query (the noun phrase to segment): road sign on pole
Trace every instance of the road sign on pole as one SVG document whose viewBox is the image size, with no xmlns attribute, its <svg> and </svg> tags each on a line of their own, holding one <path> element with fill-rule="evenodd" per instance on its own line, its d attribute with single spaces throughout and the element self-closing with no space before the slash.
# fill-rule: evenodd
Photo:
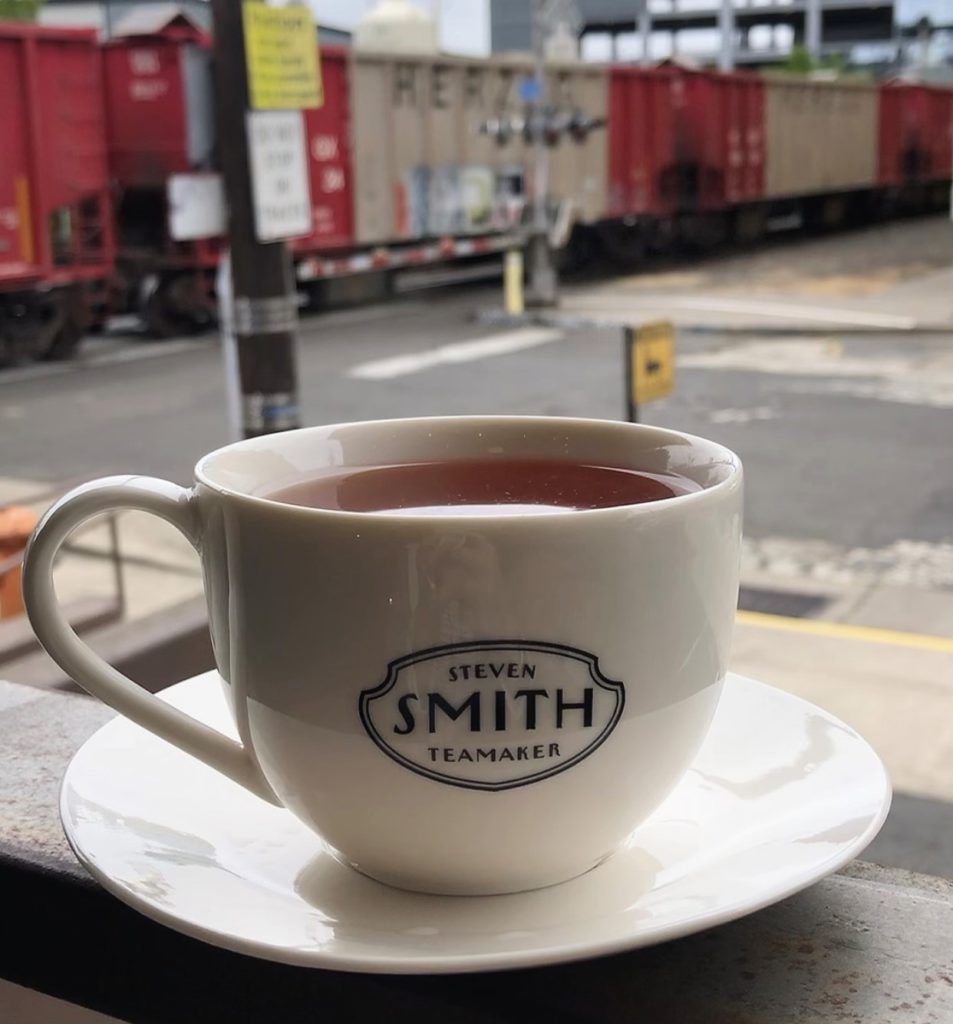
<svg viewBox="0 0 953 1024">
<path fill-rule="evenodd" d="M 311 10 L 304 6 L 272 7 L 260 0 L 246 0 L 242 5 L 250 101 L 252 109 L 299 110 L 323 106 L 323 88 L 320 70 L 317 30 Z"/>
<path fill-rule="evenodd" d="M 526 298 L 527 304 L 539 307 L 556 305 L 558 301 L 558 280 L 549 235 L 548 199 L 550 159 L 544 136 L 544 122 L 546 114 L 546 82 L 545 47 L 549 21 L 546 0 L 533 0 L 534 85 L 527 89 L 525 83 L 522 92 L 532 99 L 527 99 L 528 117 L 532 132 L 533 174 L 532 223 L 528 240 L 529 288 Z"/>
<path fill-rule="evenodd" d="M 627 418 L 629 422 L 638 422 L 638 405 L 665 397 L 673 390 L 675 377 L 675 334 L 673 324 L 668 321 L 655 321 L 636 327 L 627 326 L 623 330 Z"/>
<path fill-rule="evenodd" d="M 269 111 L 248 111 L 247 127 L 256 234 L 259 241 L 267 242 L 307 235 L 312 232 L 312 212 L 305 131 L 301 111 Z"/>
</svg>

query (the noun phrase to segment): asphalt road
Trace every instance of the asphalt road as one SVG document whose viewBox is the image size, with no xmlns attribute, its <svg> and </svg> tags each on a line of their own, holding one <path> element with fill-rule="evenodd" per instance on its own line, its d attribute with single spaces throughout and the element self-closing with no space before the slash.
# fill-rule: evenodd
<svg viewBox="0 0 953 1024">
<path fill-rule="evenodd" d="M 684 333 L 679 339 L 680 368 L 674 395 L 642 410 L 644 420 L 712 437 L 739 452 L 746 465 L 748 485 L 746 530 L 750 538 L 820 539 L 844 546 L 881 547 L 900 540 L 940 543 L 953 537 L 953 365 L 948 361 L 953 339 L 941 336 L 759 337 Z M 503 332 L 473 322 L 472 313 L 499 300 L 494 286 L 410 298 L 382 306 L 309 317 L 301 331 L 300 368 L 303 414 L 306 424 L 411 415 L 481 412 L 623 417 L 623 377 L 620 335 L 612 330 L 572 331 L 549 343 L 463 362 L 441 362 L 380 380 L 352 376 L 356 367 L 393 356 L 430 352 L 452 342 L 498 336 Z M 229 440 L 223 368 L 217 340 L 210 338 L 170 346 L 142 341 L 92 340 L 81 363 L 0 374 L 0 476 L 52 483 L 132 470 L 186 482 L 197 457 Z M 897 392 L 898 381 L 909 383 L 908 393 Z"/>
</svg>

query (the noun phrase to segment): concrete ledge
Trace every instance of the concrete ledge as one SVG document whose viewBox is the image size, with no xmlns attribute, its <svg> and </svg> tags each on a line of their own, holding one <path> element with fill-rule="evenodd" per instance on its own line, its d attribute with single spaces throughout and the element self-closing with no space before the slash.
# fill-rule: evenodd
<svg viewBox="0 0 953 1024">
<path fill-rule="evenodd" d="M 121 622 L 85 634 L 84 639 L 111 664 L 152 692 L 156 692 L 174 683 L 213 668 L 214 660 L 207 624 L 207 612 L 204 597 L 199 597 L 133 622 Z M 79 689 L 42 650 L 36 651 L 0 666 L 0 677 L 16 683 L 47 689 Z"/>
<path fill-rule="evenodd" d="M 64 614 L 75 631 L 84 634 L 116 621 L 120 614 L 118 602 L 96 596 L 71 602 L 63 607 Z M 0 673 L 4 665 L 35 652 L 39 646 L 28 620 L 24 614 L 11 619 L 0 620 Z"/>
<path fill-rule="evenodd" d="M 721 1024 L 791 1024 L 802 1020 L 888 1024 L 935 1024 L 953 1019 L 953 974 L 949 961 L 948 926 L 953 908 L 953 886 L 930 879 L 860 864 L 760 913 L 686 939 L 631 953 L 554 967 L 467 976 L 415 977 L 365 976 L 299 968 L 251 959 L 187 938 L 135 913 L 100 889 L 0 854 L 0 894 L 12 918 L 25 924 L 0 964 L 0 973 L 11 981 L 114 1016 L 163 1024 L 232 1024 L 236 1021 L 414 1022 L 523 1024 L 543 1020 L 557 1024 L 629 1024 L 633 1021 L 709 1021 Z M 95 942 L 83 939 L 94 928 Z"/>
<path fill-rule="evenodd" d="M 728 925 L 658 947 L 575 964 L 486 975 L 447 977 L 375 977 L 289 967 L 248 958 L 184 937 L 128 909 L 93 882 L 68 849 L 58 820 L 57 801 L 60 778 L 71 755 L 113 712 L 84 695 L 7 682 L 0 684 L 0 895 L 8 920 L 16 923 L 16 938 L 0 954 L 0 978 L 123 1019 L 175 1024 L 259 1021 L 407 1022 L 594 1024 L 637 1021 L 709 1021 L 725 1024 L 792 1024 L 796 1021 L 931 1024 L 953 1020 L 953 966 L 948 935 L 953 914 L 953 882 L 858 863 L 779 904 Z"/>
</svg>

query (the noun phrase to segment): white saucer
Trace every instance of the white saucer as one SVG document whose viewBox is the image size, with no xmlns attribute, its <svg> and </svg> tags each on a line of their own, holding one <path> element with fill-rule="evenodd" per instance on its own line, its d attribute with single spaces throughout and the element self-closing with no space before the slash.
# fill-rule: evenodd
<svg viewBox="0 0 953 1024">
<path fill-rule="evenodd" d="M 141 912 L 184 933 L 242 953 L 295 964 L 353 971 L 408 973 L 474 971 L 537 965 L 627 950 L 688 934 L 760 909 L 835 871 L 863 850 L 880 829 L 890 804 L 890 784 L 878 756 L 853 730 L 817 707 L 760 683 L 730 675 L 709 737 L 684 781 L 619 853 L 583 877 L 545 890 L 497 897 L 431 897 L 391 889 L 338 864 L 301 824 L 121 717 L 100 729 L 73 758 L 62 785 L 61 814 L 67 836 L 79 859 L 110 892 Z M 231 730 L 218 678 L 212 672 L 177 685 L 163 694 L 169 702 L 216 727 Z"/>
</svg>

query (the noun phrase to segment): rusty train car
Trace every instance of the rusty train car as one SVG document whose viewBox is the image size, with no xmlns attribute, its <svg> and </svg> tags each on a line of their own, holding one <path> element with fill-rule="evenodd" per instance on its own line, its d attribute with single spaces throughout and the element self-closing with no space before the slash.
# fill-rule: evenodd
<svg viewBox="0 0 953 1024">
<path fill-rule="evenodd" d="M 0 365 L 25 357 L 44 359 L 66 358 L 74 351 L 83 334 L 107 303 L 115 256 L 101 57 L 93 32 L 43 29 L 32 25 L 0 24 Z"/>
<path fill-rule="evenodd" d="M 897 82 L 815 81 L 800 77 L 699 71 L 675 67 L 647 69 L 617 67 L 609 70 L 609 217 L 596 227 L 604 245 L 618 260 L 631 261 L 675 242 L 701 247 L 727 239 L 755 242 L 777 224 L 822 229 L 875 220 L 901 212 L 943 209 L 949 202 L 953 130 L 953 89 Z"/>
<path fill-rule="evenodd" d="M 223 210 L 215 211 L 215 153 L 210 66 L 211 40 L 178 18 L 158 31 L 119 38 L 100 46 L 87 33 L 0 26 L 0 150 L 14 156 L 0 163 L 0 358 L 64 356 L 109 302 L 138 310 L 155 335 L 177 334 L 207 322 L 213 314 L 212 286 L 222 247 Z M 555 106 L 604 123 L 605 127 L 573 141 L 564 136 L 552 148 L 549 182 L 554 236 L 577 261 L 601 252 L 626 265 L 673 246 L 706 247 L 728 238 L 751 243 L 782 223 L 825 229 L 910 211 L 942 208 L 948 201 L 953 157 L 953 89 L 909 83 L 868 83 L 694 70 L 672 64 L 648 68 L 573 63 L 549 68 L 548 92 Z M 532 69 L 521 59 L 383 56 L 322 47 L 325 106 L 304 113 L 312 200 L 312 230 L 290 243 L 301 289 L 318 291 L 339 278 L 480 255 L 515 245 L 533 186 L 529 146 L 518 131 L 495 139 L 480 129 L 488 123 L 517 123 L 524 109 L 520 87 Z M 180 227 L 182 194 L 199 196 L 198 217 Z"/>
</svg>

